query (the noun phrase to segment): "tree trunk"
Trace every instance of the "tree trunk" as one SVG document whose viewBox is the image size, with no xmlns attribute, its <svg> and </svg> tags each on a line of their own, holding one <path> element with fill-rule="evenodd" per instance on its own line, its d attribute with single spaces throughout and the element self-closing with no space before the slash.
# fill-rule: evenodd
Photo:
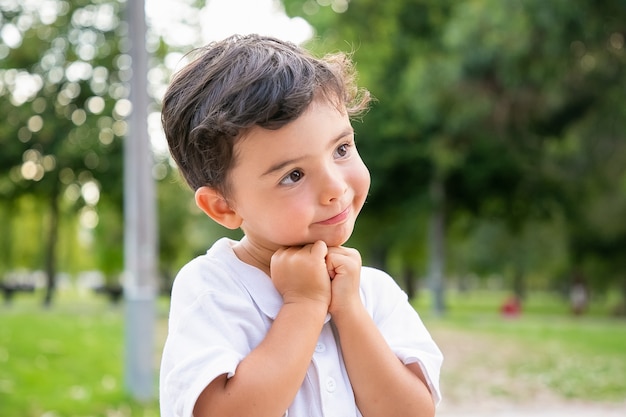
<svg viewBox="0 0 626 417">
<path fill-rule="evenodd" d="M 435 176 L 432 180 L 430 186 L 430 194 L 432 205 L 429 226 L 429 239 L 428 243 L 429 251 L 429 278 L 433 299 L 433 310 L 436 315 L 443 315 L 445 312 L 445 304 L 444 297 L 445 293 L 444 282 L 445 260 L 445 192 L 442 178 Z"/>
<path fill-rule="evenodd" d="M 369 251 L 370 257 L 370 265 L 375 268 L 382 270 L 386 270 L 386 267 L 388 251 L 387 247 L 383 245 L 376 245 Z"/>
<path fill-rule="evenodd" d="M 617 316 L 618 315 L 626 317 L 626 275 L 622 276 L 621 288 L 621 292 L 622 298 L 617 307 L 615 312 Z"/>
<path fill-rule="evenodd" d="M 49 204 L 49 214 L 48 239 L 46 244 L 45 257 L 46 289 L 43 305 L 45 308 L 49 308 L 52 304 L 52 300 L 56 286 L 56 259 L 59 223 L 59 201 L 58 194 L 59 190 L 58 183 L 55 181 L 51 192 Z"/>
<path fill-rule="evenodd" d="M 0 257 L 0 282 L 4 281 L 4 275 L 8 272 L 13 269 L 13 245 L 12 245 L 14 226 L 15 200 L 10 198 L 3 202 L 3 206 L 0 210 L 5 209 L 4 224 L 3 232 L 2 232 L 0 248 L 1 252 Z"/>
<path fill-rule="evenodd" d="M 515 269 L 513 279 L 513 292 L 519 300 L 525 299 L 526 292 L 525 277 L 524 268 L 518 264 Z"/>
<path fill-rule="evenodd" d="M 405 266 L 403 273 L 403 277 L 405 290 L 409 299 L 410 300 L 414 298 L 417 294 L 415 282 L 415 276 L 413 268 L 409 266 Z"/>
</svg>

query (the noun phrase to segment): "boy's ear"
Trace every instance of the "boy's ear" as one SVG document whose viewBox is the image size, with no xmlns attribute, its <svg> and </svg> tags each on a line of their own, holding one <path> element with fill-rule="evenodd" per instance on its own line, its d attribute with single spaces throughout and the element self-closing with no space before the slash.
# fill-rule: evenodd
<svg viewBox="0 0 626 417">
<path fill-rule="evenodd" d="M 230 206 L 220 192 L 208 186 L 204 186 L 197 189 L 195 193 L 195 201 L 197 206 L 216 222 L 229 229 L 236 229 L 240 227 L 242 222 L 241 218 Z"/>
</svg>

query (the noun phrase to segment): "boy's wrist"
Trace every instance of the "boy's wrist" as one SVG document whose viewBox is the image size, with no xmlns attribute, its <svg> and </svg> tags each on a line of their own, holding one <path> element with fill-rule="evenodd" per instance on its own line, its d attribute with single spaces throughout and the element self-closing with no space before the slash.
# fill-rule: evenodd
<svg viewBox="0 0 626 417">
<path fill-rule="evenodd" d="M 285 297 L 283 307 L 298 308 L 309 311 L 313 313 L 327 314 L 329 303 L 322 299 L 318 299 L 304 296 L 294 296 L 292 297 Z"/>
<path fill-rule="evenodd" d="M 347 303 L 333 308 L 329 310 L 335 324 L 339 327 L 344 323 L 351 325 L 357 323 L 361 320 L 369 317 L 367 311 L 359 298 L 350 303 Z"/>
</svg>

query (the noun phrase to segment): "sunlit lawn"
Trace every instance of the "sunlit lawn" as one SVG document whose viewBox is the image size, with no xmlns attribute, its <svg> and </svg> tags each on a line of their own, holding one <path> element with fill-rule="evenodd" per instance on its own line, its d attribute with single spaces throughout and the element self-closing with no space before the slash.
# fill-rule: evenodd
<svg viewBox="0 0 626 417">
<path fill-rule="evenodd" d="M 50 310 L 44 310 L 39 306 L 40 294 L 19 294 L 11 306 L 0 305 L 0 417 L 31 417 L 96 416 L 116 417 L 129 416 L 159 416 L 157 401 L 141 404 L 132 401 L 125 392 L 123 370 L 124 355 L 123 336 L 123 306 L 112 307 L 103 297 L 87 294 L 81 298 L 74 294 L 60 297 Z M 157 363 L 160 345 L 156 345 L 155 368 Z M 159 326 L 163 326 L 165 321 L 161 320 Z"/>
<path fill-rule="evenodd" d="M 524 303 L 521 315 L 515 318 L 505 318 L 499 315 L 499 307 L 504 298 L 503 294 L 483 292 L 466 294 L 450 294 L 448 309 L 443 319 L 432 316 L 426 300 L 415 303 L 437 340 L 437 334 L 455 335 L 450 346 L 442 346 L 444 352 L 459 354 L 463 360 L 443 367 L 442 379 L 455 394 L 465 386 L 473 386 L 473 390 L 487 391 L 491 394 L 517 401 L 532 400 L 532 396 L 549 392 L 565 400 L 615 402 L 626 402 L 626 318 L 611 317 L 611 308 L 616 301 L 611 298 L 592 304 L 587 314 L 576 317 L 571 314 L 566 300 L 549 294 L 531 294 Z M 449 338 L 442 337 L 441 344 Z"/>
<path fill-rule="evenodd" d="M 111 306 L 103 297 L 90 294 L 63 293 L 49 311 L 40 308 L 41 293 L 18 295 L 11 306 L 0 305 L 0 417 L 159 416 L 157 399 L 147 404 L 136 403 L 126 394 L 123 379 L 123 306 Z M 609 318 L 601 306 L 595 307 L 589 316 L 578 318 L 569 317 L 566 304 L 552 297 L 536 297 L 534 303 L 530 301 L 520 319 L 510 320 L 501 318 L 497 311 L 502 294 L 475 293 L 468 295 L 450 295 L 448 313 L 442 318 L 431 315 L 427 299 L 420 299 L 416 305 L 434 336 L 441 334 L 490 343 L 493 350 L 479 355 L 469 352 L 466 365 L 479 369 L 492 367 L 501 347 L 515 347 L 498 360 L 498 371 L 514 378 L 534 379 L 562 396 L 592 401 L 618 401 L 626 398 L 626 320 Z M 445 384 L 477 383 L 467 375 L 467 369 L 450 362 L 442 375 Z M 156 376 L 167 311 L 167 299 L 159 300 L 158 337 L 155 348 L 155 397 L 157 390 Z M 495 394 L 508 395 L 505 387 L 495 387 Z M 444 345 L 444 351 L 456 348 Z"/>
</svg>

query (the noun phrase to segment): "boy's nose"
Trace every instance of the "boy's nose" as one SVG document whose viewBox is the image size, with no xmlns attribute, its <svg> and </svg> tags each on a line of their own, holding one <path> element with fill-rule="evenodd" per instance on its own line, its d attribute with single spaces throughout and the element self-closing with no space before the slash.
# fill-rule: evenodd
<svg viewBox="0 0 626 417">
<path fill-rule="evenodd" d="M 343 175 L 337 169 L 328 169 L 320 182 L 320 199 L 322 204 L 326 204 L 334 202 L 338 198 L 339 198 L 346 192 L 348 185 Z"/>
</svg>

